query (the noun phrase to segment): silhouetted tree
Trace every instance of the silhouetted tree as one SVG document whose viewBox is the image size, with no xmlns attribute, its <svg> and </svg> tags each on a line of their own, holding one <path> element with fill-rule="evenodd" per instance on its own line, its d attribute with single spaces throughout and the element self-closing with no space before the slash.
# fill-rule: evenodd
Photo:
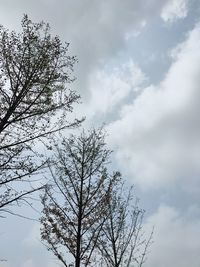
<svg viewBox="0 0 200 267">
<path fill-rule="evenodd" d="M 109 267 L 131 267 L 136 266 L 141 267 L 144 263 L 146 259 L 147 249 L 151 242 L 152 237 L 152 233 L 147 239 L 144 237 L 144 233 L 142 229 L 142 222 L 144 211 L 138 208 L 137 202 L 138 202 L 133 193 L 133 187 L 129 188 L 131 189 L 126 188 L 122 179 L 119 179 L 113 183 L 111 189 L 107 203 L 108 207 L 108 212 L 107 217 L 97 241 L 96 246 L 100 254 L 99 256 L 97 252 L 97 261 L 96 266 Z"/>
<path fill-rule="evenodd" d="M 45 194 L 42 198 L 43 207 L 43 215 L 41 219 L 41 235 L 42 239 L 47 245 L 47 246 L 62 263 L 65 267 L 73 266 L 78 267 L 91 265 L 93 252 L 107 215 L 107 203 L 109 198 L 110 188 L 114 180 L 120 175 L 116 173 L 110 178 L 105 167 L 109 158 L 110 152 L 105 146 L 104 137 L 101 131 L 94 131 L 88 134 L 82 133 L 79 137 L 71 136 L 68 140 L 64 139 L 61 146 L 54 146 L 53 148 L 56 152 L 53 161 L 52 166 L 49 166 L 53 181 L 52 185 L 47 188 Z"/>
<path fill-rule="evenodd" d="M 25 14 L 22 20 L 22 33 L 10 32 L 2 26 L 0 28 L 0 211 L 7 210 L 9 205 L 26 197 L 28 193 L 35 191 L 37 188 L 31 188 L 24 190 L 22 184 L 18 185 L 19 182 L 27 180 L 29 176 L 36 173 L 42 167 L 44 163 L 36 164 L 34 146 L 38 144 L 39 140 L 43 140 L 51 134 L 66 128 L 78 125 L 80 120 L 68 121 L 67 113 L 72 112 L 72 105 L 79 100 L 79 96 L 73 91 L 68 89 L 68 84 L 74 81 L 71 75 L 76 58 L 68 55 L 68 44 L 63 45 L 58 37 L 52 37 L 49 30 L 49 25 L 43 22 L 39 23 L 32 23 Z"/>
</svg>

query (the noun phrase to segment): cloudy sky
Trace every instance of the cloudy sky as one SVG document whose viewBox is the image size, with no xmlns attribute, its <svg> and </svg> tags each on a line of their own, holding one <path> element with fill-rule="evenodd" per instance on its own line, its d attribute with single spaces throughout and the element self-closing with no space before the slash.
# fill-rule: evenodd
<svg viewBox="0 0 200 267">
<path fill-rule="evenodd" d="M 87 118 L 84 127 L 101 126 L 103 122 L 109 134 L 108 143 L 114 149 L 113 160 L 113 167 L 119 169 L 130 182 L 134 184 L 142 207 L 146 209 L 145 228 L 149 229 L 155 224 L 154 242 L 145 267 L 200 267 L 200 123 L 200 0 L 62 0 L 17 0 L 0 0 L 0 23 L 11 29 L 19 29 L 22 16 L 26 12 L 34 22 L 42 20 L 50 23 L 53 33 L 60 35 L 62 39 L 70 43 L 70 54 L 77 55 L 79 62 L 75 69 L 76 80 L 74 87 L 82 96 L 82 104 L 76 110 L 76 115 L 85 114 Z M 24 220 L 10 216 L 5 220 L 0 220 L 0 258 L 5 258 L 9 261 L 0 263 L 0 267 L 57 267 L 52 255 L 46 251 L 39 240 L 39 227 L 37 222 Z M 26 210 L 27 214 L 31 215 L 34 211 Z"/>
</svg>

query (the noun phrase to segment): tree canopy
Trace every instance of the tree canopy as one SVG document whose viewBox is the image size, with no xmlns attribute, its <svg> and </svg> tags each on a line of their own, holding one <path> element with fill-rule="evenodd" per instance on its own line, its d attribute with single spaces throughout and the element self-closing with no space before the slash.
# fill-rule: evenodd
<svg viewBox="0 0 200 267">
<path fill-rule="evenodd" d="M 53 133 L 71 127 L 76 126 L 82 121 L 76 119 L 70 122 L 68 114 L 73 111 L 73 105 L 79 101 L 80 96 L 68 87 L 74 80 L 72 74 L 74 65 L 76 61 L 76 57 L 69 55 L 68 50 L 69 43 L 62 44 L 58 36 L 51 36 L 49 25 L 43 22 L 37 23 L 33 23 L 25 14 L 22 20 L 22 31 L 18 33 L 14 31 L 9 31 L 2 26 L 0 28 L 0 211 L 5 211 L 10 204 L 23 198 L 30 192 L 34 191 L 35 187 L 24 191 L 22 185 L 18 187 L 18 183 L 28 179 L 33 174 L 37 172 L 44 164 L 44 162 L 39 162 L 36 150 L 34 149 L 36 144 Z"/>
</svg>

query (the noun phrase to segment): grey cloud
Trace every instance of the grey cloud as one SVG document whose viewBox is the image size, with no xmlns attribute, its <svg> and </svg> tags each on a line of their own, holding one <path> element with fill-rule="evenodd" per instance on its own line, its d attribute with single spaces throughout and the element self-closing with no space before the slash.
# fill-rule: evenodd
<svg viewBox="0 0 200 267">
<path fill-rule="evenodd" d="M 67 41 L 71 42 L 71 53 L 77 55 L 79 62 L 76 69 L 77 82 L 75 86 L 80 90 L 82 94 L 87 96 L 89 94 L 88 85 L 88 77 L 103 63 L 107 62 L 113 57 L 117 55 L 126 45 L 126 35 L 139 29 L 143 21 L 147 21 L 159 14 L 164 6 L 169 0 L 158 1 L 152 0 L 130 0 L 122 1 L 118 0 L 102 1 L 91 1 L 87 0 L 83 1 L 62 0 L 58 1 L 52 1 L 41 0 L 36 2 L 22 0 L 17 2 L 13 1 L 4 1 L 1 5 L 1 10 L 0 14 L 2 18 L 0 22 L 4 24 L 4 22 L 10 27 L 19 27 L 19 19 L 23 13 L 28 13 L 33 20 L 42 20 L 49 21 L 55 32 L 59 34 Z"/>
</svg>

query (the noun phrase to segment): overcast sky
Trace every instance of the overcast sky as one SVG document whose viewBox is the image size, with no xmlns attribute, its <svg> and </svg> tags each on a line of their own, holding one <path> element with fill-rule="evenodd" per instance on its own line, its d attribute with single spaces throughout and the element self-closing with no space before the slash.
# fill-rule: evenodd
<svg viewBox="0 0 200 267">
<path fill-rule="evenodd" d="M 200 267 L 200 102 L 200 0 L 56 0 L 0 0 L 0 23 L 11 29 L 20 29 L 20 20 L 25 12 L 34 21 L 43 20 L 50 23 L 53 33 L 58 34 L 64 40 L 70 43 L 70 54 L 77 55 L 79 62 L 74 70 L 77 80 L 73 86 L 81 94 L 83 103 L 76 110 L 76 115 L 85 114 L 87 118 L 84 127 L 101 126 L 103 122 L 109 134 L 108 143 L 114 150 L 113 167 L 119 169 L 129 181 L 135 185 L 137 195 L 140 199 L 141 206 L 146 209 L 145 228 L 149 229 L 155 224 L 154 242 L 145 267 Z M 54 257 L 42 246 L 39 240 L 39 227 L 36 222 L 23 220 L 10 215 L 6 220 L 0 219 L 0 258 L 6 258 L 8 262 L 0 263 L 0 267 L 57 267 Z M 34 211 L 26 210 L 29 216 Z"/>
</svg>

